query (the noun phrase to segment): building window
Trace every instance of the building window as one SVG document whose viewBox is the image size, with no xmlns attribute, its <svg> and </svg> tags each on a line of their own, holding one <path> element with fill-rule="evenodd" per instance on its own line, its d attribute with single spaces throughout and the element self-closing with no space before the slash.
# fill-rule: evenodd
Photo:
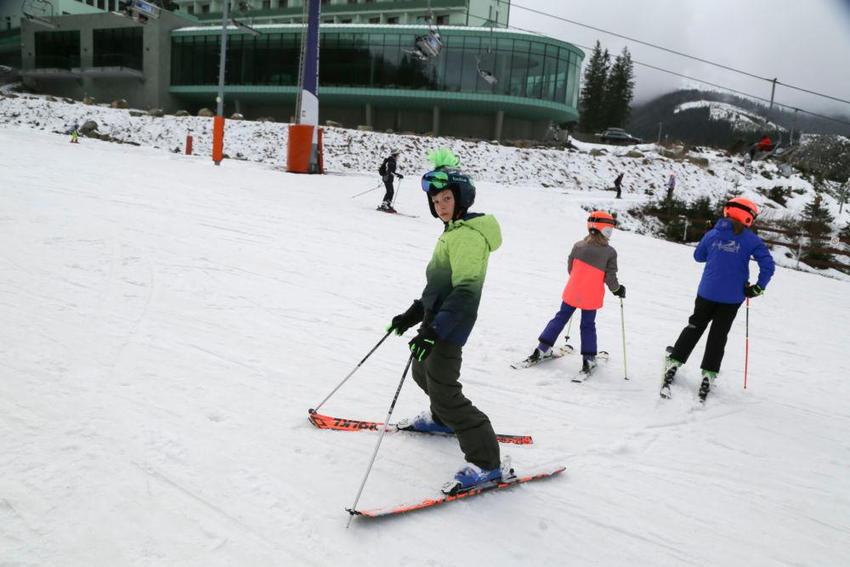
<svg viewBox="0 0 850 567">
<path fill-rule="evenodd" d="M 201 13 L 206 14 L 210 12 L 210 6 L 209 4 L 205 4 L 201 6 Z"/>
<path fill-rule="evenodd" d="M 357 2 L 357 0 L 347 0 L 347 3 L 350 4 L 356 4 Z"/>
<path fill-rule="evenodd" d="M 279 3 L 279 8 L 287 8 L 289 5 L 289 0 L 280 0 Z"/>
<path fill-rule="evenodd" d="M 379 24 L 380 22 L 380 17 L 371 17 L 368 19 L 368 23 L 373 24 Z"/>
<path fill-rule="evenodd" d="M 387 23 L 390 24 L 398 24 L 399 22 L 399 18 L 397 17 L 388 17 L 387 19 Z"/>
<path fill-rule="evenodd" d="M 80 66 L 80 31 L 46 31 L 44 32 L 35 32 L 35 68 L 54 68 L 69 69 Z"/>
<path fill-rule="evenodd" d="M 447 15 L 439 15 L 437 16 L 436 17 L 436 24 L 439 25 L 449 25 L 449 16 Z"/>
<path fill-rule="evenodd" d="M 187 8 L 187 13 L 191 15 L 193 15 L 195 12 L 194 5 L 188 5 Z"/>
<path fill-rule="evenodd" d="M 105 4 L 105 0 L 97 0 L 97 8 L 103 10 L 107 9 L 106 8 Z"/>
<path fill-rule="evenodd" d="M 340 18 L 340 23 L 344 24 L 348 24 L 352 23 L 352 19 L 350 18 L 342 18 L 341 20 Z"/>
<path fill-rule="evenodd" d="M 143 36 L 141 27 L 123 27 L 125 28 L 97 29 L 92 31 L 93 47 L 93 67 L 126 67 L 142 71 L 143 51 Z"/>
<path fill-rule="evenodd" d="M 271 0 L 263 0 L 262 7 L 262 9 L 267 10 L 271 9 Z"/>
</svg>

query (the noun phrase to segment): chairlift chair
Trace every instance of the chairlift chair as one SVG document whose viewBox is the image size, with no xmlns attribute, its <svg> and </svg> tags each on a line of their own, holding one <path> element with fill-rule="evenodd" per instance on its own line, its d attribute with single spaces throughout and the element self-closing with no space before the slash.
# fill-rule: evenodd
<svg viewBox="0 0 850 567">
<path fill-rule="evenodd" d="M 481 62 L 483 57 L 479 55 L 480 56 L 476 56 L 476 66 L 479 76 L 487 83 L 492 86 L 497 84 L 498 80 L 492 71 L 488 70 L 486 66 L 482 68 Z M 490 34 L 487 51 L 485 55 L 486 57 L 490 58 L 491 62 L 491 70 L 495 64 L 495 57 L 493 54 L 492 49 L 493 31 L 494 27 L 491 21 Z M 496 12 L 496 17 L 498 20 L 498 12 Z"/>
</svg>

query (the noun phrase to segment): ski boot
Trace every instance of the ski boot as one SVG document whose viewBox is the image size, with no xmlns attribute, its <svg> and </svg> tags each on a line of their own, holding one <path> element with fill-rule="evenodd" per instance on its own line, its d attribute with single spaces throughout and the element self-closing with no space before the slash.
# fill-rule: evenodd
<svg viewBox="0 0 850 567">
<path fill-rule="evenodd" d="M 590 374 L 597 366 L 596 355 L 582 355 L 582 368 L 581 372 L 585 374 Z"/>
<path fill-rule="evenodd" d="M 553 358 L 553 352 L 551 348 L 543 352 L 539 347 L 534 349 L 534 350 L 531 354 L 524 362 L 529 365 L 533 365 L 543 361 L 547 359 Z"/>
<path fill-rule="evenodd" d="M 469 463 L 455 474 L 453 480 L 446 482 L 440 490 L 447 495 L 453 495 L 471 490 L 477 487 L 485 486 L 504 481 L 507 482 L 515 478 L 514 471 L 511 465 L 511 460 L 509 456 L 505 456 L 500 466 L 493 469 L 483 469 L 473 464 Z"/>
<path fill-rule="evenodd" d="M 667 399 L 671 398 L 671 393 L 670 386 L 673 382 L 675 378 L 675 375 L 678 369 L 682 364 L 682 362 L 675 359 L 670 356 L 667 356 L 665 363 L 663 382 L 660 392 L 660 396 Z"/>
<path fill-rule="evenodd" d="M 699 389 L 699 394 L 700 402 L 704 403 L 714 381 L 717 375 L 717 372 L 705 370 L 702 371 L 703 377 L 702 382 Z"/>
<path fill-rule="evenodd" d="M 454 434 L 454 430 L 434 418 L 430 410 L 426 410 L 411 418 L 407 418 L 400 420 L 397 424 L 397 429 L 402 430 L 430 433 Z"/>
</svg>

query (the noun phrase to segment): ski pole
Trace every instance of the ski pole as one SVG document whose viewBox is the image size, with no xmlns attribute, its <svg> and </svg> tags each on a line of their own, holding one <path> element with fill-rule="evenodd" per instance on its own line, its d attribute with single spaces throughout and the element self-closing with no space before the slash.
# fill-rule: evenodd
<svg viewBox="0 0 850 567">
<path fill-rule="evenodd" d="M 744 389 L 748 388 L 747 387 L 748 371 L 748 363 L 749 341 L 749 317 L 750 301 L 748 297 L 746 300 L 745 335 L 745 358 L 744 381 Z"/>
<path fill-rule="evenodd" d="M 391 206 L 393 206 L 400 191 L 400 187 L 403 180 L 403 178 L 399 180 L 399 181 L 395 194 L 391 203 Z"/>
<path fill-rule="evenodd" d="M 406 365 L 394 396 L 392 400 L 386 417 L 384 422 L 384 426 L 379 437 L 360 486 L 353 503 L 351 507 L 346 509 L 350 515 L 346 528 L 350 527 L 351 522 L 354 516 L 358 514 L 356 508 L 375 460 L 383 438 L 388 429 L 392 413 L 409 369 L 414 357 L 411 353 Z"/>
<path fill-rule="evenodd" d="M 379 188 L 382 184 L 380 183 L 378 184 L 372 188 L 367 190 L 351 196 L 351 198 L 355 198 L 375 190 Z"/>
<path fill-rule="evenodd" d="M 623 299 L 620 297 L 621 317 L 622 340 L 623 348 L 624 377 L 625 380 L 629 380 L 627 370 L 627 363 L 626 342 L 625 331 L 624 316 L 624 312 Z"/>
<path fill-rule="evenodd" d="M 308 409 L 308 414 L 315 414 L 321 406 L 352 376 L 386 339 L 392 332 L 391 328 L 383 337 L 365 356 L 355 367 L 315 408 Z"/>
<path fill-rule="evenodd" d="M 571 330 L 572 318 L 575 313 L 575 310 L 570 316 L 569 320 L 568 318 L 567 330 L 565 338 L 566 347 L 568 347 L 570 354 L 574 351 L 573 347 L 569 344 L 570 332 Z"/>
</svg>

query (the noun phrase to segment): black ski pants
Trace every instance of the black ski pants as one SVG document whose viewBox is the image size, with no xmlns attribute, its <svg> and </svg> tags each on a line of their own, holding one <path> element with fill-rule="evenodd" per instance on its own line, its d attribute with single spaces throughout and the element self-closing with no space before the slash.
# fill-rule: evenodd
<svg viewBox="0 0 850 567">
<path fill-rule="evenodd" d="M 393 177 L 392 175 L 388 175 L 383 177 L 383 182 L 385 186 L 385 194 L 382 202 L 388 205 L 392 203 L 393 198 L 394 194 Z"/>
<path fill-rule="evenodd" d="M 714 302 L 697 296 L 693 313 L 688 320 L 689 324 L 682 330 L 670 356 L 683 363 L 687 361 L 694 348 L 709 324 L 711 324 L 701 365 L 701 369 L 715 372 L 719 372 L 720 367 L 724 354 L 727 337 L 740 305 Z"/>
<path fill-rule="evenodd" d="M 463 394 L 459 378 L 462 361 L 462 347 L 438 340 L 429 356 L 422 363 L 414 359 L 412 366 L 413 378 L 423 391 L 429 396 L 431 413 L 434 419 L 452 428 L 455 432 L 462 451 L 467 461 L 483 469 L 492 469 L 500 467 L 500 449 L 489 418 L 472 404 Z"/>
</svg>

